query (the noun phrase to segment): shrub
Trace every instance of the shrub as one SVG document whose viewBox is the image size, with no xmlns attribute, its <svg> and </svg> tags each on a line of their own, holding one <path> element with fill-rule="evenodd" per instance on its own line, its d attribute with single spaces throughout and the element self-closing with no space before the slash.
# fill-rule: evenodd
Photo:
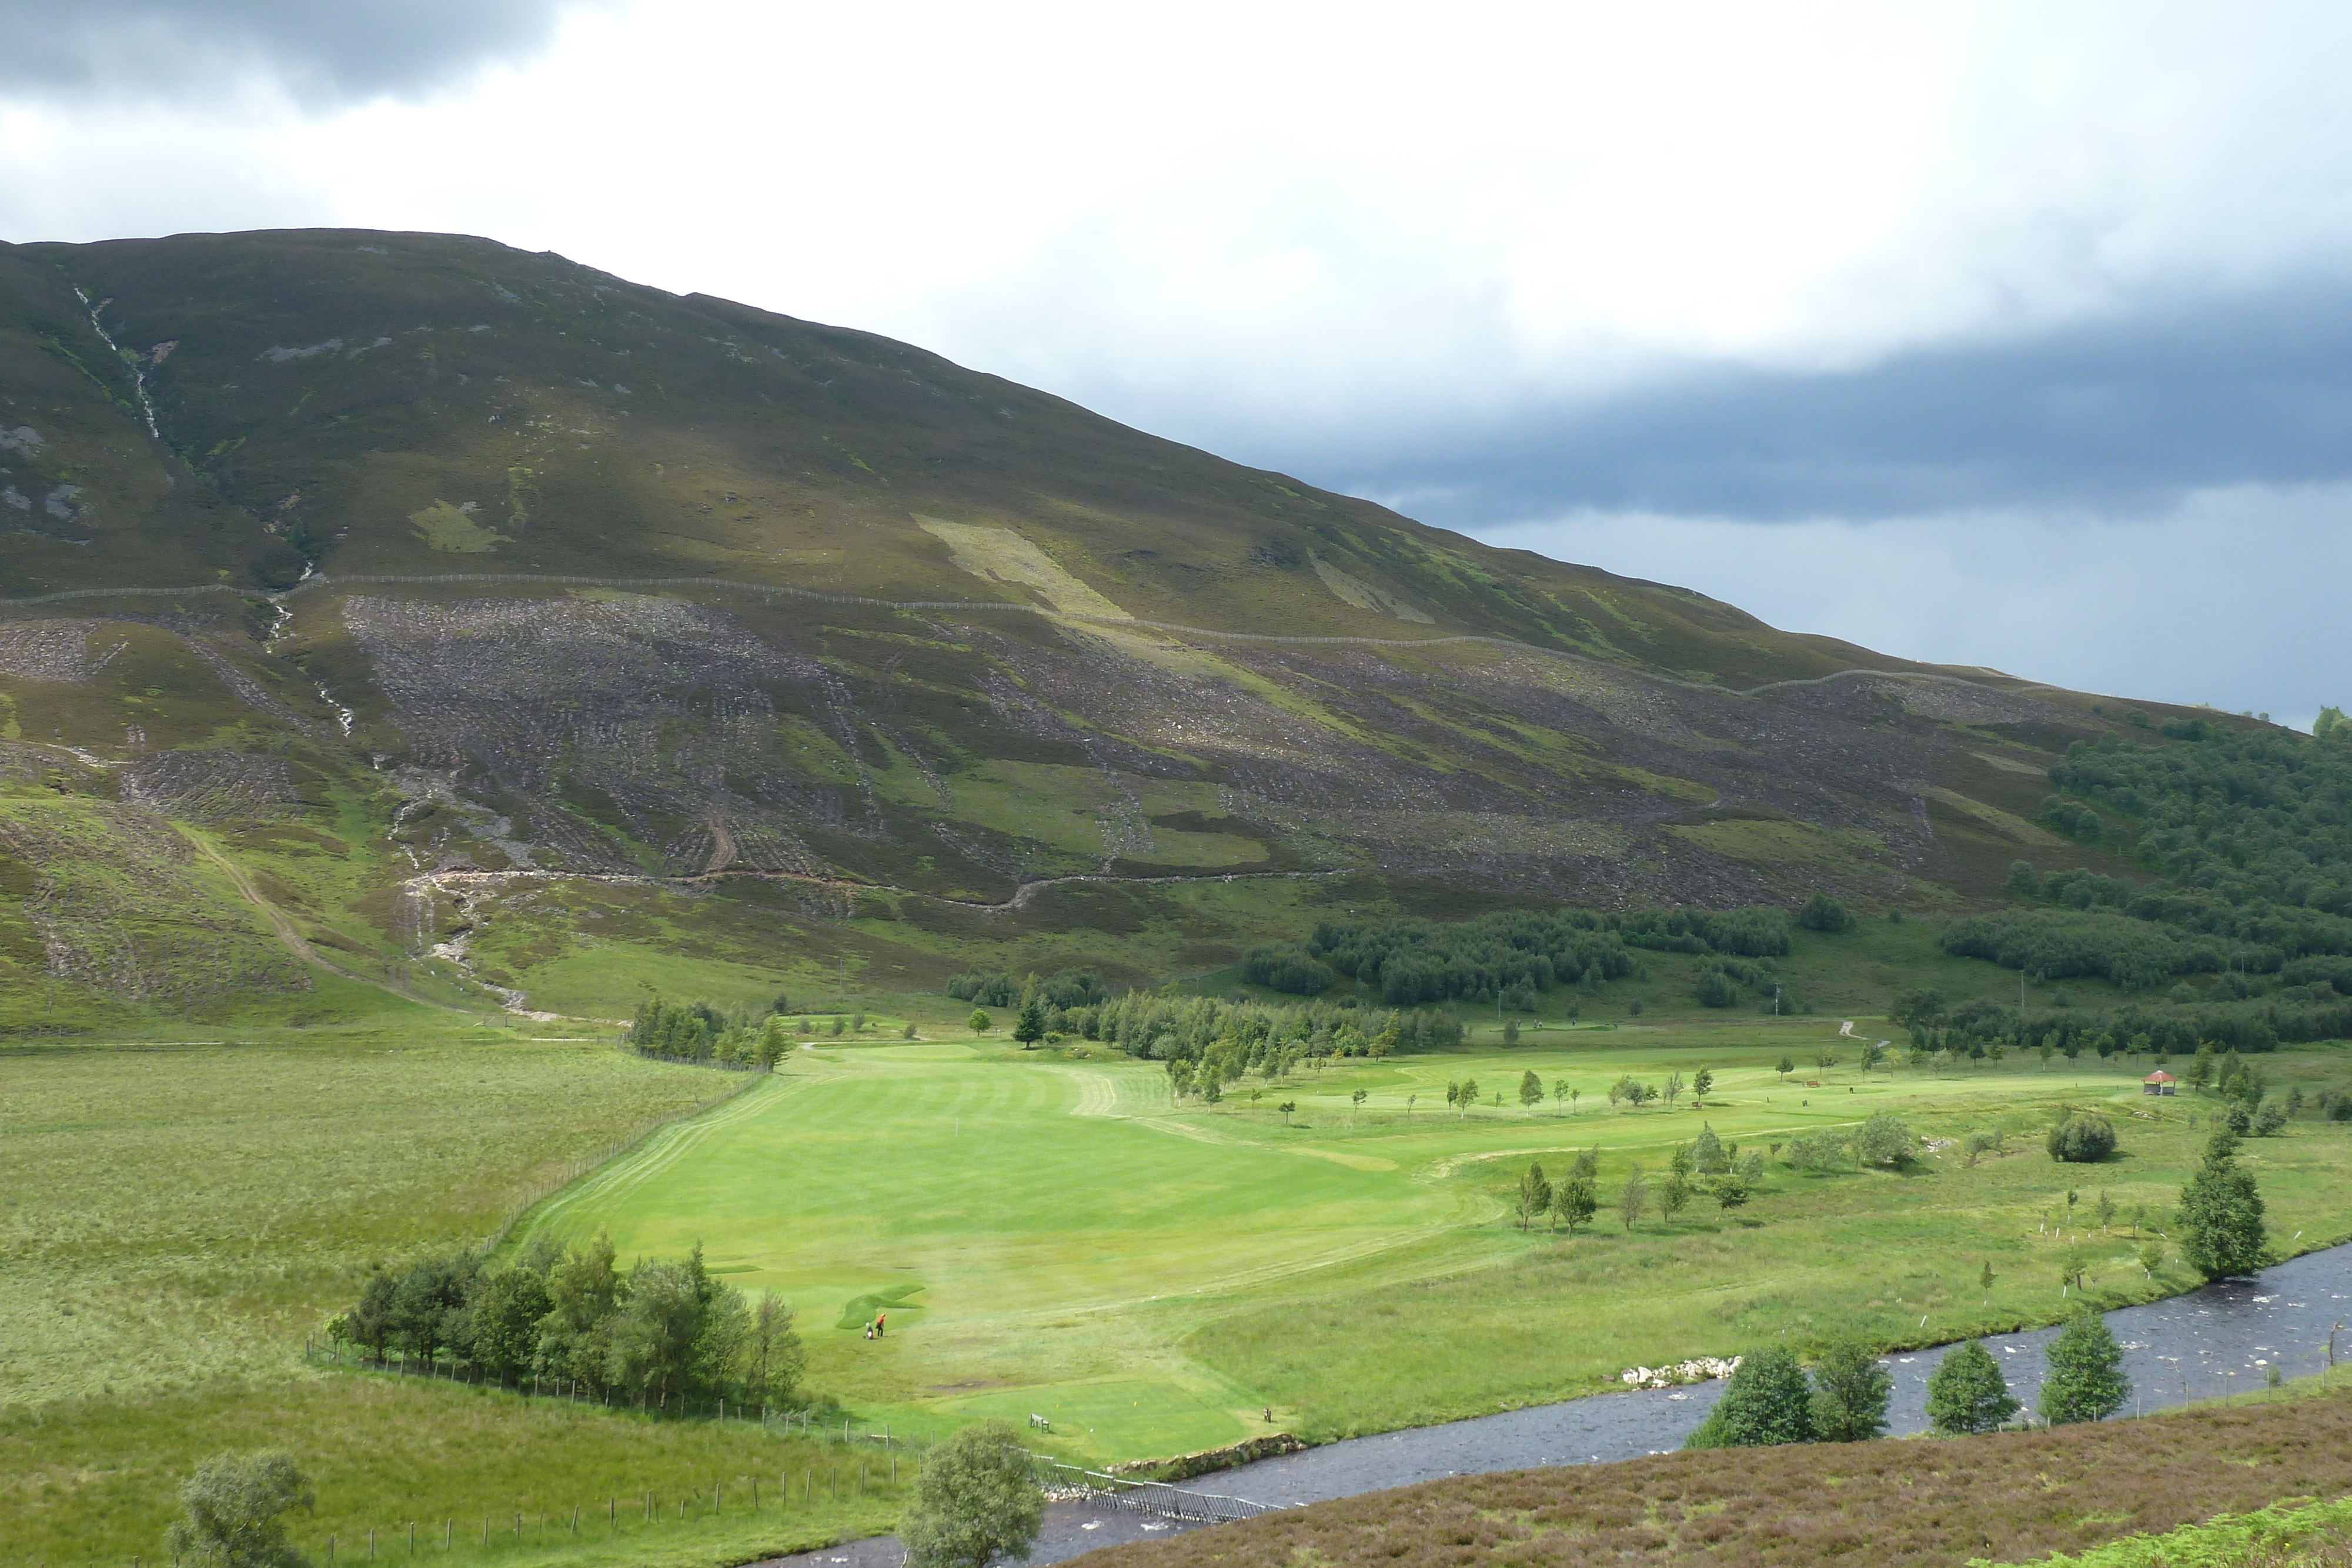
<svg viewBox="0 0 2352 1568">
<path fill-rule="evenodd" d="M 1811 1171 L 1831 1170 L 1843 1163 L 1845 1155 L 1846 1141 L 1831 1133 L 1820 1132 L 1799 1135 L 1787 1145 L 1788 1161 L 1796 1168 Z"/>
<path fill-rule="evenodd" d="M 1833 1442 L 1864 1441 L 1881 1435 L 1886 1425 L 1886 1411 L 1892 1385 L 1892 1373 L 1878 1361 L 1874 1352 L 1861 1340 L 1847 1335 L 1832 1342 L 1814 1366 L 1811 1418 L 1816 1440 Z"/>
<path fill-rule="evenodd" d="M 1701 1005 L 1710 1008 L 1727 1008 L 1736 1004 L 1738 998 L 1738 987 L 1721 969 L 1710 969 L 1700 977 L 1696 988 L 1696 998 Z"/>
<path fill-rule="evenodd" d="M 2053 1160 L 2067 1163 L 2095 1163 L 2109 1156 L 2117 1145 L 2114 1125 L 2103 1117 L 2076 1113 L 2052 1129 L 2047 1140 L 2047 1149 Z"/>
<path fill-rule="evenodd" d="M 313 1507 L 313 1493 L 289 1455 L 278 1449 L 247 1454 L 222 1454 L 204 1461 L 180 1491 L 185 1514 L 170 1527 L 166 1545 L 175 1557 L 186 1556 L 226 1568 L 307 1568 L 308 1559 L 287 1542 L 283 1515 L 293 1509 Z"/>
<path fill-rule="evenodd" d="M 1844 932 L 1854 925 L 1853 913 L 1841 901 L 1823 894 L 1816 894 L 1806 904 L 1797 917 L 1797 923 L 1805 929 L 1830 934 Z"/>
<path fill-rule="evenodd" d="M 1860 1163 L 1887 1167 L 1898 1167 L 1909 1159 L 1916 1141 L 1908 1125 L 1889 1112 L 1880 1111 L 1871 1116 L 1853 1140 L 1856 1157 Z"/>
<path fill-rule="evenodd" d="M 2021 1408 L 2010 1393 L 1999 1366 L 1979 1340 L 1972 1339 L 1947 1354 L 1928 1378 L 1926 1411 L 1933 1429 L 1947 1436 L 1978 1434 L 1995 1430 Z"/>
<path fill-rule="evenodd" d="M 1811 1441 L 1813 1436 L 1811 1392 L 1795 1354 L 1784 1345 L 1769 1345 L 1745 1353 L 1712 1413 L 1685 1443 L 1688 1448 L 1760 1447 Z"/>
</svg>

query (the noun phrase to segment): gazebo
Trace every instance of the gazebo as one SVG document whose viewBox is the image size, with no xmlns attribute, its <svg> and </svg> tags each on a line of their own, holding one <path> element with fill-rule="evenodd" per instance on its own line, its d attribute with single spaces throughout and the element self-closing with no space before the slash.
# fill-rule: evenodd
<svg viewBox="0 0 2352 1568">
<path fill-rule="evenodd" d="M 2168 1096 L 2176 1094 L 2178 1079 L 2160 1069 L 2146 1076 L 2143 1082 L 2144 1093 L 2149 1095 L 2160 1095 Z"/>
</svg>

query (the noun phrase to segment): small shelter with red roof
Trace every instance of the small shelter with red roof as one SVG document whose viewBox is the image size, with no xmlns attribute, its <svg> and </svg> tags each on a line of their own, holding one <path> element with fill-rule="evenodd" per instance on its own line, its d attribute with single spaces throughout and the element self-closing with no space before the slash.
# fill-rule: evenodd
<svg viewBox="0 0 2352 1568">
<path fill-rule="evenodd" d="M 2159 1069 L 2146 1077 L 2143 1082 L 2145 1094 L 2170 1096 L 2176 1094 L 2178 1080 L 2172 1075 Z"/>
</svg>

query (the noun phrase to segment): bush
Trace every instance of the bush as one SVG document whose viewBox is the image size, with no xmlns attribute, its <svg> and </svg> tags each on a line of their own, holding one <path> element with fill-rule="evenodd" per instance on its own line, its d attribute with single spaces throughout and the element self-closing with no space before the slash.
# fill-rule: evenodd
<svg viewBox="0 0 2352 1568">
<path fill-rule="evenodd" d="M 1886 1411 L 1893 1381 L 1891 1372 L 1879 1362 L 1874 1351 L 1861 1340 L 1847 1335 L 1831 1343 L 1814 1368 L 1811 1416 L 1816 1440 L 1833 1442 L 1864 1441 L 1880 1436 L 1886 1425 Z"/>
<path fill-rule="evenodd" d="M 2102 1117 L 2076 1113 L 2052 1129 L 2047 1140 L 2047 1149 L 2053 1160 L 2067 1163 L 2095 1163 L 2109 1156 L 2116 1148 L 2116 1136 L 2113 1124 Z"/>
<path fill-rule="evenodd" d="M 1891 1113 L 1881 1111 L 1871 1115 L 1854 1140 L 1855 1156 L 1860 1163 L 1886 1167 L 1899 1167 L 1909 1159 L 1916 1143 L 1916 1137 L 1906 1124 Z"/>
<path fill-rule="evenodd" d="M 1832 934 L 1846 931 L 1854 925 L 1853 913 L 1840 901 L 1824 894 L 1816 894 L 1806 904 L 1797 917 L 1797 924 L 1809 930 Z"/>
<path fill-rule="evenodd" d="M 1738 1001 L 1738 986 L 1721 969 L 1710 969 L 1699 977 L 1696 989 L 1696 998 L 1704 1006 L 1710 1008 L 1729 1008 Z"/>
<path fill-rule="evenodd" d="M 1686 1442 L 1685 1448 L 1761 1447 L 1811 1441 L 1813 1435 L 1811 1390 L 1794 1354 L 1783 1345 L 1769 1345 L 1742 1354 L 1723 1396 L 1706 1419 Z"/>
<path fill-rule="evenodd" d="M 1244 959 L 1241 971 L 1247 981 L 1289 994 L 1307 996 L 1319 995 L 1331 988 L 1338 978 L 1336 972 L 1297 944 L 1266 944 L 1250 948 Z"/>
<path fill-rule="evenodd" d="M 166 1545 L 175 1557 L 186 1556 L 226 1568 L 307 1568 L 308 1559 L 287 1542 L 283 1515 L 292 1509 L 313 1507 L 313 1493 L 289 1455 L 278 1449 L 246 1454 L 222 1454 L 204 1461 L 180 1490 L 184 1514 L 169 1528 Z"/>
<path fill-rule="evenodd" d="M 1979 1434 L 1994 1430 L 2009 1420 L 2021 1406 L 2011 1396 L 1999 1366 L 1979 1340 L 1973 1339 L 1948 1354 L 1928 1378 L 1926 1411 L 1934 1431 L 1948 1436 Z"/>
</svg>

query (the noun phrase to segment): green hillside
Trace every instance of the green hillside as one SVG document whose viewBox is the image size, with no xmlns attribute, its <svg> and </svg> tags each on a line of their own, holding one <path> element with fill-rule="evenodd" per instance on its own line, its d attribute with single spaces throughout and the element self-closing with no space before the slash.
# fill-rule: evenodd
<svg viewBox="0 0 2352 1568">
<path fill-rule="evenodd" d="M 956 970 L 1083 961 L 1117 981 L 1208 973 L 1334 913 L 1465 914 L 1500 903 L 1794 904 L 1813 891 L 1927 912 L 2000 894 L 2011 861 L 2117 873 L 2125 849 L 2033 820 L 2068 744 L 2124 732 L 2119 707 L 1982 671 L 1939 671 L 1780 631 L 1697 594 L 1484 546 L 1277 475 L 1240 467 L 884 339 L 632 285 L 557 258 L 461 237 L 316 231 L 0 247 L 0 1030 L 63 1029 L 297 1001 L 337 971 L 432 1002 L 624 1014 L 642 990 L 929 989 Z"/>
</svg>

